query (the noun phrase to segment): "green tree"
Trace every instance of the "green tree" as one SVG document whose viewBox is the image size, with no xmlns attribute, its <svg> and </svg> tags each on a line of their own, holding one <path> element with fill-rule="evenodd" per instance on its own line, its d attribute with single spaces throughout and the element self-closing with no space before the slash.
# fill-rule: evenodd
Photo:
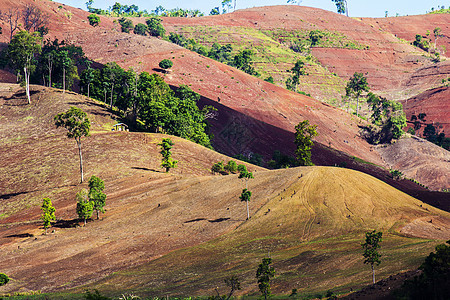
<svg viewBox="0 0 450 300">
<path fill-rule="evenodd" d="M 6 274 L 2 273 L 0 273 L 0 286 L 2 286 L 8 283 L 10 279 L 9 278 Z"/>
<path fill-rule="evenodd" d="M 91 68 L 91 63 L 93 63 L 89 61 L 87 64 L 87 68 L 81 72 L 81 81 L 80 85 L 83 86 L 87 86 L 87 96 L 89 99 L 90 95 L 90 87 L 92 83 L 95 79 L 95 69 Z"/>
<path fill-rule="evenodd" d="M 76 140 L 79 152 L 80 165 L 81 181 L 82 184 L 83 180 L 83 166 L 82 161 L 81 138 L 84 136 L 89 136 L 90 122 L 88 118 L 86 113 L 79 108 L 75 107 L 71 107 L 68 111 L 59 114 L 54 117 L 55 125 L 58 127 L 63 127 L 68 130 L 67 135 L 68 138 L 73 138 Z"/>
<path fill-rule="evenodd" d="M 340 14 L 346 14 L 347 18 L 348 16 L 348 12 L 347 1 L 345 0 L 331 0 L 336 4 L 337 10 L 337 12 Z"/>
<path fill-rule="evenodd" d="M 41 38 L 38 33 L 33 33 L 31 34 L 26 31 L 21 31 L 15 35 L 10 42 L 6 50 L 6 55 L 9 66 L 18 74 L 23 71 L 24 75 L 27 99 L 29 104 L 31 103 L 30 94 L 30 90 L 29 86 L 30 82 L 30 76 L 36 68 L 36 64 L 35 55 L 41 53 Z"/>
<path fill-rule="evenodd" d="M 232 65 L 248 74 L 257 76 L 258 75 L 259 75 L 257 71 L 254 69 L 252 61 L 253 52 L 248 49 L 240 51 L 236 56 L 235 54 L 234 59 Z"/>
<path fill-rule="evenodd" d="M 224 170 L 230 173 L 231 173 L 235 174 L 238 170 L 237 169 L 237 163 L 233 160 L 231 160 L 224 166 Z"/>
<path fill-rule="evenodd" d="M 87 190 L 83 189 L 81 191 L 76 194 L 76 198 L 77 202 L 76 211 L 79 217 L 79 218 L 84 220 L 84 224 L 86 227 L 86 220 L 92 216 L 94 208 L 94 202 L 89 200 L 88 194 Z"/>
<path fill-rule="evenodd" d="M 130 31 L 134 29 L 133 22 L 130 20 L 123 17 L 119 19 L 118 20 L 118 21 L 121 27 L 121 31 L 126 33 L 130 33 Z"/>
<path fill-rule="evenodd" d="M 152 16 L 146 20 L 147 28 L 148 26 L 148 31 L 151 36 L 157 36 L 155 37 L 162 36 L 160 37 L 164 36 L 165 32 L 165 30 L 162 24 L 161 25 L 162 20 L 161 18 L 156 16 Z"/>
<path fill-rule="evenodd" d="M 317 125 L 309 125 L 309 120 L 304 120 L 298 124 L 295 128 L 296 132 L 295 133 L 295 139 L 296 149 L 295 153 L 298 161 L 300 165 L 305 166 L 309 166 L 313 165 L 311 159 L 311 151 L 313 144 L 312 138 L 318 135 L 317 130 Z"/>
<path fill-rule="evenodd" d="M 148 29 L 146 25 L 142 23 L 139 23 L 135 25 L 134 29 L 134 33 L 140 35 L 145 36 Z"/>
<path fill-rule="evenodd" d="M 106 195 L 103 191 L 105 187 L 104 184 L 103 180 L 93 175 L 89 180 L 89 191 L 88 195 L 90 202 L 91 200 L 94 204 L 94 210 L 96 210 L 97 218 L 98 220 L 99 218 L 99 212 L 105 213 L 104 212 L 104 207 L 106 203 Z"/>
<path fill-rule="evenodd" d="M 369 91 L 369 87 L 367 81 L 367 80 L 362 73 L 355 72 L 353 76 L 350 79 L 346 86 L 346 96 L 356 98 L 357 102 L 356 116 L 357 115 L 358 117 L 359 109 L 359 99 L 361 96 L 363 92 L 365 92 Z"/>
<path fill-rule="evenodd" d="M 217 173 L 224 172 L 224 165 L 223 161 L 220 161 L 220 162 L 213 164 L 212 168 L 211 169 L 211 170 L 213 174 Z"/>
<path fill-rule="evenodd" d="M 245 165 L 238 165 L 238 166 L 237 170 L 239 171 L 239 175 L 238 177 L 239 179 L 243 179 L 245 182 L 245 187 L 247 190 L 248 181 L 249 179 L 253 179 L 254 178 L 253 173 L 248 171 Z"/>
<path fill-rule="evenodd" d="M 271 258 L 263 258 L 261 264 L 259 264 L 256 274 L 259 289 L 262 295 L 267 300 L 267 298 L 271 295 L 270 286 L 270 278 L 275 276 L 275 271 L 272 265 L 271 267 L 272 260 Z"/>
<path fill-rule="evenodd" d="M 363 263 L 371 265 L 372 272 L 373 284 L 375 284 L 375 274 L 374 265 L 378 265 L 382 262 L 380 260 L 381 254 L 377 250 L 381 247 L 380 243 L 382 242 L 382 232 L 378 232 L 374 229 L 373 231 L 365 233 L 365 242 L 360 244 L 364 250 L 363 255 L 365 259 Z"/>
<path fill-rule="evenodd" d="M 287 79 L 286 82 L 286 87 L 287 89 L 295 92 L 297 89 L 297 85 L 299 84 L 299 80 L 300 76 L 307 74 L 304 68 L 304 64 L 305 63 L 298 59 L 294 66 L 290 71 L 292 72 L 292 76 Z"/>
<path fill-rule="evenodd" d="M 248 203 L 250 200 L 252 194 L 251 191 L 247 190 L 247 188 L 246 188 L 244 189 L 243 189 L 241 194 L 239 198 L 241 201 L 245 201 L 246 203 L 247 215 L 247 219 L 248 221 L 250 217 L 249 212 L 249 207 Z"/>
<path fill-rule="evenodd" d="M 52 205 L 51 199 L 47 198 L 43 198 L 43 203 L 41 207 L 42 212 L 41 219 L 43 221 L 43 225 L 45 230 L 45 234 L 47 234 L 47 229 L 51 226 L 51 222 L 52 220 L 56 220 L 55 213 L 55 209 Z"/>
<path fill-rule="evenodd" d="M 319 41 L 323 38 L 324 34 L 319 30 L 313 30 L 309 32 L 309 38 L 311 41 L 311 46 L 313 46 L 317 45 Z"/>
<path fill-rule="evenodd" d="M 434 44 L 434 48 L 436 52 L 437 50 L 437 42 L 438 38 L 443 37 L 443 34 L 441 32 L 441 28 L 439 27 L 435 27 L 437 28 L 434 28 L 433 32 L 435 39 Z"/>
<path fill-rule="evenodd" d="M 98 15 L 94 14 L 90 14 L 87 18 L 88 18 L 89 24 L 94 27 L 99 25 L 100 21 L 100 17 Z"/>
<path fill-rule="evenodd" d="M 219 15 L 220 13 L 219 7 L 215 7 L 210 11 L 210 15 Z"/>
<path fill-rule="evenodd" d="M 169 69 L 173 66 L 173 62 L 171 60 L 167 59 L 164 59 L 159 62 L 159 67 L 165 70 L 163 71 L 166 73 L 167 73 L 167 69 Z"/>
<path fill-rule="evenodd" d="M 169 138 L 164 138 L 161 143 L 158 144 L 161 148 L 160 154 L 162 155 L 162 160 L 161 167 L 165 168 L 167 173 L 172 168 L 176 168 L 178 160 L 173 160 L 171 156 L 171 150 L 174 144 Z"/>
</svg>

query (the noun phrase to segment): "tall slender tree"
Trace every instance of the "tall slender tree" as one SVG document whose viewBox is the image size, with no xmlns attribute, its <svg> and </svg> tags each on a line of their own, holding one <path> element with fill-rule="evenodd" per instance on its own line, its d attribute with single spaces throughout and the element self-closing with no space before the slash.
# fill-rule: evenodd
<svg viewBox="0 0 450 300">
<path fill-rule="evenodd" d="M 312 138 L 318 135 L 317 130 L 317 125 L 309 125 L 309 120 L 304 120 L 298 124 L 295 128 L 296 131 L 295 136 L 295 143 L 297 147 L 295 152 L 298 161 L 301 165 L 305 166 L 309 166 L 313 165 L 311 158 L 311 151 L 313 144 Z"/>
<path fill-rule="evenodd" d="M 374 265 L 378 265 L 382 262 L 380 260 L 381 254 L 377 250 L 381 247 L 380 243 L 382 242 L 382 232 L 378 232 L 374 229 L 373 231 L 365 233 L 365 242 L 361 244 L 362 248 L 364 249 L 363 256 L 365 258 L 364 263 L 371 265 L 372 272 L 373 284 L 375 284 L 375 272 Z"/>
<path fill-rule="evenodd" d="M 257 270 L 256 276 L 258 284 L 259 289 L 261 293 L 265 300 L 271 295 L 270 286 L 270 278 L 275 276 L 275 271 L 272 265 L 271 267 L 272 260 L 271 258 L 263 258 L 262 261 Z"/>
<path fill-rule="evenodd" d="M 7 48 L 6 53 L 8 64 L 11 67 L 19 74 L 23 69 L 25 82 L 27 99 L 29 104 L 31 103 L 30 94 L 30 90 L 29 86 L 31 73 L 35 70 L 36 66 L 35 55 L 41 53 L 41 43 L 40 45 L 41 37 L 36 33 L 31 34 L 26 31 L 19 31 L 12 39 Z"/>
<path fill-rule="evenodd" d="M 249 212 L 249 207 L 248 203 L 250 200 L 252 194 L 251 191 L 247 190 L 247 188 L 244 188 L 240 196 L 240 200 L 246 202 L 247 215 L 247 219 L 248 221 L 250 217 Z"/>
<path fill-rule="evenodd" d="M 94 204 L 94 205 L 93 209 L 96 210 L 97 218 L 98 220 L 99 218 L 99 212 L 105 213 L 104 212 L 104 207 L 106 203 L 106 195 L 103 191 L 105 186 L 103 180 L 93 175 L 89 180 L 89 191 L 88 195 L 90 202 L 91 200 Z"/>
<path fill-rule="evenodd" d="M 348 16 L 348 10 L 347 1 L 345 0 L 331 0 L 336 4 L 337 10 L 337 12 L 340 14 L 346 14 L 347 18 Z"/>
<path fill-rule="evenodd" d="M 169 138 L 165 138 L 157 145 L 161 147 L 161 151 L 160 152 L 162 156 L 162 160 L 161 167 L 165 168 L 168 173 L 171 168 L 176 168 L 178 160 L 173 160 L 171 156 L 171 151 L 170 151 L 174 144 Z"/>
<path fill-rule="evenodd" d="M 68 111 L 59 114 L 54 117 L 55 125 L 58 127 L 64 127 L 68 130 L 67 135 L 68 138 L 73 138 L 76 140 L 79 152 L 80 166 L 81 180 L 81 184 L 84 180 L 83 171 L 82 152 L 81 147 L 81 138 L 84 136 L 89 136 L 90 122 L 88 118 L 86 113 L 79 108 L 75 107 L 71 107 Z"/>
</svg>

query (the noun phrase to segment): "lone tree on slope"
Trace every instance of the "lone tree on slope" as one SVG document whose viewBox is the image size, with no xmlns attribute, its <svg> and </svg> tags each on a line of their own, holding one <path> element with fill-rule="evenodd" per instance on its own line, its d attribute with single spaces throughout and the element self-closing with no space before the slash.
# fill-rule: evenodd
<svg viewBox="0 0 450 300">
<path fill-rule="evenodd" d="M 249 207 L 248 203 L 250 200 L 252 194 L 251 191 L 250 191 L 245 188 L 242 192 L 240 198 L 241 201 L 245 201 L 246 202 L 247 214 L 247 219 L 248 221 L 250 217 L 249 214 Z"/>
<path fill-rule="evenodd" d="M 7 48 L 6 53 L 8 64 L 18 74 L 23 70 L 25 82 L 27 100 L 29 105 L 31 103 L 30 96 L 30 90 L 29 86 L 30 80 L 30 74 L 33 73 L 36 67 L 35 55 L 41 53 L 41 45 L 40 43 L 41 39 L 38 33 L 29 33 L 26 31 L 19 31 L 12 39 Z"/>
<path fill-rule="evenodd" d="M 348 16 L 348 11 L 347 0 L 331 0 L 336 4 L 337 10 L 337 12 L 340 14 L 346 14 L 347 18 Z"/>
<path fill-rule="evenodd" d="M 161 167 L 165 168 L 167 173 L 172 168 L 176 168 L 178 160 L 173 160 L 171 156 L 171 152 L 170 150 L 174 144 L 169 138 L 165 138 L 157 145 L 161 147 L 160 155 L 161 153 L 162 157 L 162 160 Z"/>
<path fill-rule="evenodd" d="M 263 258 L 262 261 L 257 270 L 256 276 L 258 284 L 259 289 L 262 295 L 263 297 L 264 295 L 265 300 L 271 295 L 270 288 L 270 278 L 275 276 L 275 272 L 274 268 L 269 265 L 273 262 L 271 258 Z"/>
<path fill-rule="evenodd" d="M 56 220 L 55 213 L 55 209 L 52 205 L 51 199 L 47 198 L 43 198 L 43 203 L 41 207 L 42 212 L 41 219 L 43 222 L 43 226 L 45 230 L 45 234 L 47 234 L 47 229 L 52 226 L 51 225 L 51 220 Z"/>
<path fill-rule="evenodd" d="M 380 260 L 381 254 L 379 254 L 378 249 L 381 247 L 380 244 L 382 241 L 382 232 L 377 232 L 374 229 L 373 231 L 365 233 L 365 242 L 361 244 L 364 250 L 363 255 L 365 264 L 370 264 L 372 270 L 373 284 L 375 284 L 375 274 L 374 265 L 378 265 L 382 262 Z"/>
<path fill-rule="evenodd" d="M 81 184 L 84 180 L 83 173 L 82 152 L 81 147 L 81 137 L 85 136 L 89 136 L 90 122 L 88 118 L 86 113 L 79 108 L 75 107 L 71 107 L 67 112 L 58 114 L 54 117 L 55 125 L 58 127 L 64 127 L 68 130 L 67 137 L 69 138 L 73 138 L 76 140 L 79 152 L 80 166 L 81 180 Z"/>
<path fill-rule="evenodd" d="M 311 158 L 311 149 L 313 145 L 313 138 L 318 135 L 317 130 L 317 125 L 309 125 L 309 120 L 304 120 L 298 124 L 295 128 L 296 131 L 295 136 L 295 143 L 297 147 L 296 152 L 295 150 L 296 157 L 299 163 L 304 166 L 309 166 L 313 165 Z"/>
<path fill-rule="evenodd" d="M 163 69 L 164 69 L 164 73 L 165 73 L 169 72 L 167 70 L 171 68 L 173 66 L 173 62 L 171 60 L 167 59 L 163 59 L 163 60 L 159 62 L 159 67 Z"/>
<path fill-rule="evenodd" d="M 103 191 L 105 186 L 103 180 L 93 175 L 89 180 L 89 191 L 88 195 L 90 202 L 91 200 L 94 204 L 94 210 L 96 210 L 97 218 L 98 220 L 99 218 L 99 212 L 105 213 L 104 212 L 104 208 L 106 201 L 106 195 Z"/>
</svg>

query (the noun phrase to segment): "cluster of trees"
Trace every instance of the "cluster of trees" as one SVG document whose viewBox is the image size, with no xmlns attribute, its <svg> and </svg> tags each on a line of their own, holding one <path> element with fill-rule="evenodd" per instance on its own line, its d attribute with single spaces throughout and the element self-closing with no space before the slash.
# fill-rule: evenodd
<svg viewBox="0 0 450 300">
<path fill-rule="evenodd" d="M 433 61 L 435 62 L 439 62 L 440 60 L 440 53 L 445 54 L 446 50 L 446 49 L 445 45 L 441 45 L 441 51 L 437 45 L 437 40 L 443 36 L 442 32 L 440 27 L 433 28 L 434 43 L 432 43 L 430 35 L 431 35 L 429 29 L 426 34 L 427 35 L 416 34 L 415 39 L 411 44 L 429 53 L 434 55 Z"/>
<path fill-rule="evenodd" d="M 84 225 L 86 225 L 86 220 L 92 216 L 94 209 L 97 213 L 97 219 L 99 219 L 99 212 L 104 213 L 104 207 L 106 203 L 106 195 L 103 191 L 105 186 L 103 180 L 93 175 L 89 180 L 89 191 L 84 189 L 76 194 L 76 198 L 77 202 L 76 211 L 80 219 L 84 220 Z M 51 227 L 52 221 L 56 220 L 55 212 L 56 210 L 52 204 L 51 199 L 47 198 L 44 198 L 41 208 L 42 212 L 41 217 L 42 222 L 43 220 L 43 226 L 45 230 L 45 234 L 47 234 L 47 229 Z"/>
<path fill-rule="evenodd" d="M 146 24 L 140 23 L 133 25 L 133 22 L 129 19 L 124 18 L 126 17 L 122 17 L 116 21 L 121 25 L 121 31 L 129 34 L 132 30 L 136 34 L 146 36 L 147 34 L 151 36 L 159 36 L 163 37 L 165 34 L 165 30 L 161 22 L 163 21 L 159 17 L 155 16 L 151 16 L 146 20 Z"/>
<path fill-rule="evenodd" d="M 83 93 L 95 99 L 109 103 L 110 107 L 115 106 L 132 121 L 133 125 L 142 127 L 146 130 L 152 132 L 161 132 L 182 137 L 207 147 L 211 148 L 208 120 L 211 112 L 216 109 L 211 106 L 205 106 L 201 109 L 196 105 L 201 96 L 185 85 L 181 85 L 174 92 L 159 74 L 151 74 L 144 72 L 139 74 L 132 69 L 126 71 L 115 63 L 108 63 L 101 69 L 86 68 L 82 73 L 80 85 Z"/>
<path fill-rule="evenodd" d="M 304 67 L 304 62 L 298 59 L 294 66 L 291 70 L 292 76 L 288 77 L 285 83 L 287 89 L 295 92 L 297 91 L 297 87 L 300 81 L 300 76 L 302 76 L 306 75 L 305 66 Z"/>
<path fill-rule="evenodd" d="M 425 125 L 423 132 L 423 137 L 429 141 L 447 150 L 450 150 L 450 138 L 446 137 L 444 132 L 442 130 L 443 126 L 438 123 L 434 124 L 426 124 L 426 113 L 420 113 L 417 115 L 413 114 L 411 117 L 410 122 L 413 123 L 413 127 L 408 128 L 408 133 L 413 134 L 413 135 Z"/>
</svg>

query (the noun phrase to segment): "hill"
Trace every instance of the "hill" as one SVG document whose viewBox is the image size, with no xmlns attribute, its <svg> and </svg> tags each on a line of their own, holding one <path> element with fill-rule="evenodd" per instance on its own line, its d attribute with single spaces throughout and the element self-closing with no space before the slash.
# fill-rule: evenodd
<svg viewBox="0 0 450 300">
<path fill-rule="evenodd" d="M 274 293 L 286 293 L 293 288 L 311 292 L 338 286 L 340 290 L 361 286 L 368 270 L 361 262 L 360 241 L 365 230 L 377 229 L 385 232 L 386 265 L 380 269 L 380 277 L 415 267 L 437 242 L 449 238 L 450 215 L 413 198 L 368 175 L 343 168 L 309 167 L 271 171 L 248 165 L 256 176 L 248 184 L 253 194 L 250 204 L 251 219 L 245 222 L 245 205 L 238 200 L 244 184 L 236 175 L 214 176 L 209 171 L 211 164 L 227 157 L 187 141 L 174 137 L 173 157 L 179 160 L 179 167 L 168 173 L 161 172 L 156 144 L 166 135 L 111 131 L 115 116 L 100 103 L 74 93 L 32 85 L 32 104 L 28 106 L 20 88 L 15 85 L 1 85 L 5 96 L 0 111 L 0 144 L 5 151 L 0 168 L 0 184 L 8 188 L 1 197 L 0 240 L 2 270 L 12 278 L 11 282 L 0 288 L 0 292 L 39 290 L 43 291 L 80 292 L 87 288 L 98 288 L 103 292 L 114 294 L 127 290 L 149 295 L 209 295 L 224 277 L 235 273 L 243 276 L 243 294 L 257 291 L 252 279 L 257 262 L 270 251 L 279 275 L 274 284 Z M 74 141 L 66 137 L 64 130 L 53 127 L 53 116 L 71 106 L 78 106 L 88 113 L 92 123 L 92 135 L 83 140 L 86 176 L 96 175 L 105 180 L 107 199 L 106 213 L 100 219 L 89 222 L 86 227 L 78 227 L 75 211 L 75 194 L 87 184 L 78 184 L 77 151 Z M 49 235 L 42 235 L 39 206 L 43 197 L 51 197 L 58 220 Z M 307 273 L 305 284 L 296 283 L 303 270 Z"/>
</svg>

